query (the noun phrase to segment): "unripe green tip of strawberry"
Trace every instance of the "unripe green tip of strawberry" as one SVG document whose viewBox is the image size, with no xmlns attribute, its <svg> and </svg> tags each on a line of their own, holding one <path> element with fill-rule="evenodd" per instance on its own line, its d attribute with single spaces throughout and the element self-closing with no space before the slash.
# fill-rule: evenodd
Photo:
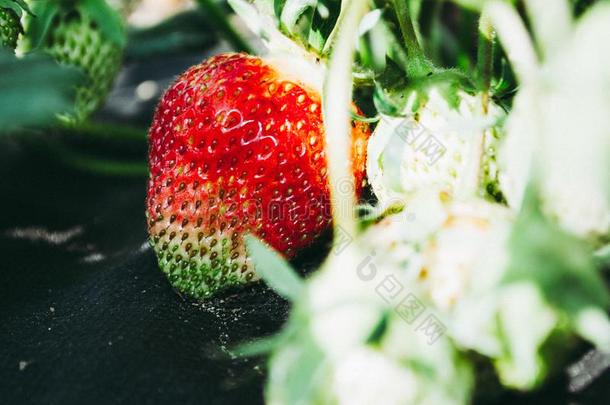
<svg viewBox="0 0 610 405">
<path fill-rule="evenodd" d="M 147 214 L 150 239 L 161 267 L 175 288 L 193 297 L 204 298 L 223 288 L 256 279 L 256 275 L 242 239 L 246 233 L 255 234 L 289 258 L 316 239 L 331 223 L 321 103 L 319 89 L 298 79 L 299 72 L 286 72 L 286 64 L 270 58 L 265 60 L 242 54 L 223 54 L 190 68 L 168 89 L 158 106 L 149 135 L 150 177 L 147 200 Z M 353 123 L 353 166 L 356 183 L 360 187 L 364 178 L 366 141 L 370 132 L 365 123 Z"/>
</svg>

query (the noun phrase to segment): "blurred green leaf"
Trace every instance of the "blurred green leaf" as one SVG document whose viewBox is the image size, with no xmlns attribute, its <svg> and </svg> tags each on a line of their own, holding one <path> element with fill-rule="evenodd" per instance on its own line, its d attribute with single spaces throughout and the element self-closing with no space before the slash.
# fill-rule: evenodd
<svg viewBox="0 0 610 405">
<path fill-rule="evenodd" d="M 73 109 L 75 87 L 85 79 L 78 69 L 59 65 L 49 57 L 35 54 L 31 54 L 21 59 L 16 58 L 13 54 L 0 49 L 0 93 L 2 97 L 2 103 L 0 103 L 0 133 L 10 132 L 20 127 L 44 125 L 54 121 L 57 113 Z"/>
<path fill-rule="evenodd" d="M 187 51 L 204 50 L 216 42 L 218 38 L 216 32 L 207 29 L 209 22 L 201 10 L 197 9 L 179 14 L 153 27 L 144 29 L 135 29 L 130 31 L 126 53 L 126 59 L 141 59 L 155 56 L 181 53 Z"/>
<path fill-rule="evenodd" d="M 500 331 L 499 337 L 503 348 L 501 355 L 493 359 L 503 384 L 520 389 L 531 389 L 542 383 L 550 370 L 550 365 L 543 355 L 541 349 L 552 333 L 559 321 L 557 315 L 545 302 L 541 292 L 533 284 L 523 283 L 516 283 L 509 286 L 502 291 L 497 317 L 497 324 Z M 523 319 L 526 312 L 528 319 Z"/>
<path fill-rule="evenodd" d="M 256 269 L 257 274 L 261 276 L 270 287 L 274 289 L 277 293 L 288 299 L 294 300 L 300 295 L 303 288 L 303 282 L 288 262 L 277 253 L 256 238 L 248 235 L 246 238 L 246 244 L 248 252 L 252 258 Z"/>
<path fill-rule="evenodd" d="M 605 313 L 610 303 L 610 295 L 595 262 L 592 250 L 586 242 L 565 232 L 557 225 L 546 219 L 542 212 L 536 187 L 531 184 L 526 194 L 522 210 L 515 224 L 509 241 L 510 255 L 509 267 L 503 278 L 503 284 L 508 291 L 515 288 L 528 290 L 531 297 L 527 298 L 524 293 L 509 297 L 502 307 L 501 319 L 504 335 L 504 345 L 511 353 L 500 358 L 498 365 L 504 383 L 524 388 L 530 388 L 542 382 L 550 370 L 549 363 L 560 354 L 562 350 L 555 350 L 551 355 L 543 356 L 540 351 L 552 330 L 563 327 L 566 332 L 570 332 L 606 349 L 608 344 L 608 321 Z M 527 310 L 531 325 L 524 329 L 522 315 Z M 526 303 L 531 298 L 533 302 Z"/>
<path fill-rule="evenodd" d="M 574 14 L 578 17 L 585 13 L 586 11 L 599 1 L 600 0 L 571 0 L 571 2 L 573 6 Z"/>
<path fill-rule="evenodd" d="M 481 10 L 485 4 L 486 3 L 488 3 L 493 0 L 451 0 L 455 3 L 467 9 L 474 10 Z M 505 0 L 510 3 L 515 3 L 515 0 Z"/>
<path fill-rule="evenodd" d="M 610 243 L 608 243 L 596 251 L 594 257 L 599 266 L 603 268 L 610 268 Z"/>
<path fill-rule="evenodd" d="M 594 265 L 593 253 L 585 242 L 564 232 L 561 228 L 547 220 L 540 210 L 540 203 L 534 190 L 529 189 L 522 211 L 516 223 L 510 240 L 511 258 L 510 267 L 504 282 L 534 281 L 551 304 L 569 314 L 575 314 L 582 309 L 590 306 L 607 308 L 610 303 L 610 297 L 603 279 Z"/>
<path fill-rule="evenodd" d="M 294 33 L 297 22 L 299 18 L 304 14 L 306 10 L 311 9 L 315 9 L 317 4 L 318 0 L 286 0 L 281 8 L 281 12 L 279 16 L 281 24 L 286 28 L 289 32 Z M 281 3 L 280 1 L 276 1 L 276 4 Z"/>
<path fill-rule="evenodd" d="M 59 3 L 52 1 L 45 1 L 43 2 L 37 2 L 33 4 L 32 9 L 34 15 L 30 20 L 30 24 L 27 30 L 27 40 L 30 49 L 35 50 L 40 47 L 48 33 L 52 23 L 59 10 Z"/>
<path fill-rule="evenodd" d="M 120 46 L 124 46 L 126 39 L 125 30 L 120 15 L 107 4 L 105 0 L 81 0 L 81 7 L 98 25 L 102 33 L 111 41 Z"/>
<path fill-rule="evenodd" d="M 456 3 L 463 7 L 471 9 L 478 10 L 482 9 L 482 8 L 484 4 L 487 0 L 452 0 Z"/>
<path fill-rule="evenodd" d="M 251 357 L 263 355 L 266 355 L 277 348 L 282 341 L 284 340 L 282 334 L 274 335 L 268 337 L 259 339 L 239 345 L 231 351 L 242 357 Z"/>
<path fill-rule="evenodd" d="M 321 53 L 334 27 L 340 11 L 340 2 L 331 0 L 268 0 L 273 2 L 273 9 L 279 26 L 283 33 L 302 45 L 303 47 L 314 50 L 318 53 Z"/>
</svg>

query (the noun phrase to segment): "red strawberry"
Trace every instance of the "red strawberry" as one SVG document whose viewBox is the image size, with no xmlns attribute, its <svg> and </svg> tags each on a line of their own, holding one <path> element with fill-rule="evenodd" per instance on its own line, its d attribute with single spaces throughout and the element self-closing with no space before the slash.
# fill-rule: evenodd
<svg viewBox="0 0 610 405">
<path fill-rule="evenodd" d="M 328 227 L 331 222 L 320 93 L 297 80 L 262 59 L 242 54 L 223 54 L 189 69 L 168 89 L 158 106 L 149 135 L 150 178 L 147 201 L 147 213 L 149 232 L 160 266 L 176 289 L 200 299 L 230 285 L 241 284 L 256 278 L 252 264 L 246 253 L 242 237 L 247 233 L 254 233 L 289 258 L 308 245 Z M 369 132 L 367 124 L 353 123 L 353 165 L 357 186 L 361 187 L 365 169 L 365 147 Z"/>
</svg>

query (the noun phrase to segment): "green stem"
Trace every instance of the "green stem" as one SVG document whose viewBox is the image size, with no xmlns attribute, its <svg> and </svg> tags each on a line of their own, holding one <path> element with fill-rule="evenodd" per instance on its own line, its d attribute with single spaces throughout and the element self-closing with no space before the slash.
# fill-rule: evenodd
<svg viewBox="0 0 610 405">
<path fill-rule="evenodd" d="M 337 23 L 335 40 L 329 62 L 328 72 L 325 78 L 323 96 L 323 113 L 325 125 L 327 158 L 328 159 L 331 201 L 335 229 L 339 229 L 349 235 L 355 236 L 357 231 L 357 225 L 355 213 L 355 192 L 354 179 L 351 162 L 351 130 L 349 109 L 352 103 L 352 67 L 354 60 L 354 52 L 359 23 L 368 9 L 368 0 L 347 0 L 341 18 Z M 335 232 L 335 237 L 341 237 L 340 232 Z"/>
<path fill-rule="evenodd" d="M 229 21 L 227 16 L 214 0 L 197 0 L 197 2 L 202 9 L 206 12 L 209 19 L 216 27 L 215 27 L 233 47 L 237 51 L 252 53 L 252 49 L 250 46 L 235 29 Z"/>
<path fill-rule="evenodd" d="M 350 117 L 354 120 L 366 123 L 375 123 L 379 121 L 381 119 L 379 115 L 377 115 L 373 117 L 368 117 L 362 116 L 352 111 L 350 111 Z"/>
<path fill-rule="evenodd" d="M 494 31 L 492 26 L 485 12 L 480 16 L 479 27 L 478 54 L 477 61 L 479 78 L 481 90 L 481 105 L 482 113 L 486 115 L 488 113 L 492 72 L 493 66 L 493 53 Z M 466 173 L 464 177 L 464 186 L 460 188 L 461 195 L 458 197 L 464 199 L 469 199 L 478 195 L 480 186 L 483 178 L 482 169 L 484 156 L 486 136 L 489 129 L 483 129 L 472 142 L 472 151 L 470 155 L 474 158 L 467 162 Z"/>
<path fill-rule="evenodd" d="M 45 139 L 42 143 L 40 139 L 35 143 L 43 149 L 45 154 L 51 153 L 51 155 L 67 166 L 80 170 L 97 174 L 115 176 L 144 177 L 148 175 L 148 167 L 146 163 L 140 160 L 115 160 L 111 158 L 97 157 L 76 150 L 56 140 Z"/>
<path fill-rule="evenodd" d="M 130 126 L 113 124 L 101 123 L 86 121 L 75 126 L 71 125 L 66 125 L 62 128 L 62 132 L 72 134 L 80 134 L 85 135 L 90 138 L 113 141 L 136 141 L 147 142 L 147 132 L 143 129 Z"/>
<path fill-rule="evenodd" d="M 407 49 L 407 54 L 409 58 L 420 58 L 424 55 L 419 44 L 409 8 L 407 0 L 391 0 L 392 5 L 397 17 L 405 45 Z"/>
<path fill-rule="evenodd" d="M 56 148 L 55 150 L 59 158 L 63 163 L 80 170 L 103 175 L 115 176 L 144 177 L 148 175 L 148 168 L 145 163 L 132 161 L 118 161 L 110 159 L 99 158 L 87 155 L 65 148 Z"/>
<path fill-rule="evenodd" d="M 482 93 L 482 104 L 483 112 L 486 114 L 488 110 L 491 82 L 493 70 L 494 52 L 494 39 L 495 34 L 492 26 L 486 14 L 484 13 L 480 16 L 479 25 L 478 52 L 477 60 L 478 71 Z"/>
</svg>

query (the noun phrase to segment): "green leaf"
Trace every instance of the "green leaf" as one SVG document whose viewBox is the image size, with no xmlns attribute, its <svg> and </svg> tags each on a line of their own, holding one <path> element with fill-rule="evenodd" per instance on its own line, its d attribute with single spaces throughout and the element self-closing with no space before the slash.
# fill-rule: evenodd
<svg viewBox="0 0 610 405">
<path fill-rule="evenodd" d="M 0 133 L 10 132 L 24 126 L 36 126 L 50 123 L 55 120 L 56 114 L 70 110 L 74 105 L 74 98 L 75 87 L 84 80 L 82 73 L 74 68 L 59 65 L 49 57 L 35 54 L 31 54 L 21 59 L 16 58 L 13 54 L 0 49 L 0 93 L 2 97 L 2 103 L 0 103 Z"/>
<path fill-rule="evenodd" d="M 482 10 L 485 4 L 493 0 L 451 0 L 455 3 L 467 9 L 478 11 Z M 514 3 L 514 0 L 505 0 L 510 3 Z"/>
<path fill-rule="evenodd" d="M 295 27 L 300 16 L 304 14 L 307 9 L 314 8 L 317 4 L 318 0 L 287 0 L 284 4 L 281 10 L 280 21 L 283 26 L 291 33 L 295 33 Z"/>
<path fill-rule="evenodd" d="M 379 81 L 376 81 L 373 96 L 373 102 L 378 112 L 388 116 L 401 117 L 405 106 L 406 107 L 408 90 L 406 84 L 398 84 L 397 87 L 384 87 L 383 83 Z M 388 63 L 387 72 L 384 76 L 384 81 L 394 75 L 391 73 L 392 65 Z M 401 76 L 399 72 L 396 73 L 396 79 L 399 83 L 404 80 Z"/>
<path fill-rule="evenodd" d="M 307 49 L 313 50 L 320 55 L 334 27 L 338 17 L 340 9 L 340 2 L 331 0 L 271 0 L 273 3 L 273 13 L 280 29 L 283 33 Z"/>
<path fill-rule="evenodd" d="M 249 235 L 245 236 L 247 250 L 254 263 L 257 274 L 261 276 L 269 286 L 286 299 L 294 300 L 301 295 L 303 288 L 303 282 L 288 262 L 277 253 L 253 236 Z"/>
<path fill-rule="evenodd" d="M 27 32 L 27 37 L 30 50 L 36 50 L 42 45 L 49 32 L 52 23 L 59 11 L 59 6 L 57 2 L 49 1 L 35 2 L 32 7 L 32 11 L 34 15 L 31 19 L 31 22 Z"/>
<path fill-rule="evenodd" d="M 300 404 L 315 404 L 330 403 L 327 393 L 323 391 L 324 384 L 328 377 L 329 365 L 323 351 L 306 331 L 301 330 L 301 336 L 279 348 L 274 353 L 271 359 L 271 368 L 266 390 L 268 397 L 273 399 L 269 402 L 295 405 Z"/>
<path fill-rule="evenodd" d="M 126 41 L 126 33 L 120 15 L 105 2 L 105 0 L 81 0 L 81 9 L 88 14 L 98 25 L 102 34 L 106 36 L 111 41 L 120 46 L 124 46 Z"/>
<path fill-rule="evenodd" d="M 596 250 L 596 251 L 594 255 L 594 258 L 598 265 L 602 268 L 610 268 L 610 243 L 609 243 Z"/>
<path fill-rule="evenodd" d="M 459 94 L 460 90 L 473 92 L 475 88 L 473 84 L 466 75 L 454 69 L 442 69 L 430 67 L 429 73 L 423 77 L 411 77 L 398 66 L 389 62 L 386 71 L 377 81 L 374 96 L 374 102 L 379 112 L 391 116 L 400 116 L 410 112 L 416 112 L 428 100 L 428 92 L 433 88 L 440 92 L 451 107 L 457 108 L 460 100 Z M 410 111 L 404 111 L 409 97 L 413 93 L 415 93 L 415 100 Z"/>
<path fill-rule="evenodd" d="M 585 242 L 567 233 L 544 217 L 540 209 L 540 202 L 535 188 L 531 186 L 527 192 L 523 208 L 515 225 L 509 243 L 511 254 L 511 261 L 504 282 L 533 281 L 541 290 L 551 304 L 573 316 L 586 307 L 595 307 L 608 308 L 610 297 L 603 279 L 595 266 L 591 249 Z"/>
<path fill-rule="evenodd" d="M 585 12 L 589 10 L 592 6 L 596 4 L 600 0 L 570 0 L 573 5 L 574 14 L 578 17 L 582 16 Z"/>
<path fill-rule="evenodd" d="M 383 338 L 389 327 L 390 319 L 390 313 L 384 312 L 379 321 L 372 331 L 366 341 L 367 344 L 373 346 L 379 346 Z"/>
<path fill-rule="evenodd" d="M 545 303 L 541 293 L 536 287 L 528 283 L 515 283 L 503 290 L 497 319 L 504 348 L 504 353 L 495 362 L 503 384 L 520 389 L 532 389 L 543 381 L 548 372 L 548 365 L 543 357 L 540 349 L 558 323 L 557 314 Z M 523 314 L 527 314 L 526 319 Z"/>
<path fill-rule="evenodd" d="M 284 332 L 279 334 L 268 337 L 261 338 L 254 341 L 249 342 L 239 345 L 234 349 L 230 350 L 235 353 L 241 357 L 251 357 L 268 354 L 280 346 L 285 340 Z"/>
</svg>

